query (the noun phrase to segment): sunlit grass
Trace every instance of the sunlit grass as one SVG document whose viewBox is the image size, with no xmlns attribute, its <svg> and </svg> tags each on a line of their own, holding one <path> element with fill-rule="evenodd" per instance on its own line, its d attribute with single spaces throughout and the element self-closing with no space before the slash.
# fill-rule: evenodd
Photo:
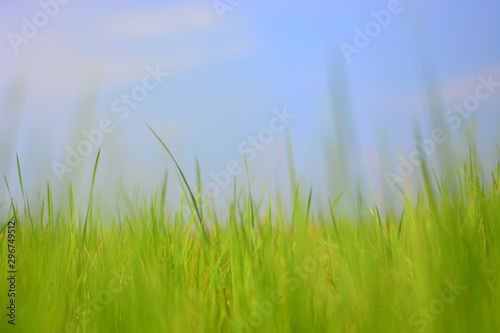
<svg viewBox="0 0 500 333">
<path fill-rule="evenodd" d="M 88 206 L 82 209 L 75 204 L 73 188 L 69 188 L 67 204 L 56 205 L 52 200 L 50 184 L 40 207 L 31 206 L 24 190 L 24 204 L 13 203 L 9 214 L 17 223 L 17 324 L 14 330 L 21 332 L 390 332 L 496 332 L 500 330 L 498 233 L 500 217 L 500 165 L 488 175 L 482 175 L 477 158 L 472 153 L 467 162 L 455 167 L 453 183 L 438 180 L 422 189 L 414 202 L 402 193 L 401 209 L 380 210 L 376 204 L 359 208 L 364 211 L 355 220 L 334 207 L 343 197 L 333 198 L 328 214 L 311 209 L 311 194 L 303 196 L 296 189 L 292 207 L 277 206 L 278 199 L 265 202 L 255 199 L 247 189 L 235 185 L 233 195 L 223 212 L 199 199 L 200 185 L 193 192 L 179 167 L 180 179 L 185 189 L 183 201 L 189 203 L 192 215 L 166 204 L 166 183 L 148 201 L 136 204 L 134 209 L 107 214 L 91 195 Z M 6 227 L 1 230 L 1 267 L 7 266 Z M 1 290 L 7 290 L 7 279 L 1 279 Z M 0 302 L 6 305 L 7 295 L 2 291 Z M 91 188 L 98 168 L 97 157 L 93 178 L 89 184 Z M 22 189 L 22 173 L 18 163 L 20 185 Z"/>
</svg>

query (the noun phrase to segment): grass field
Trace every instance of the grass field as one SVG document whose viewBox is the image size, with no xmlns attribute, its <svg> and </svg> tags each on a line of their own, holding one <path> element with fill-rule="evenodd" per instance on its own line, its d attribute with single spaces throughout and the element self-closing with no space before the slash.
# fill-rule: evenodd
<svg viewBox="0 0 500 333">
<path fill-rule="evenodd" d="M 164 185 L 146 201 L 109 216 L 91 195 L 88 207 L 77 207 L 71 187 L 66 203 L 52 203 L 50 185 L 40 207 L 31 206 L 24 190 L 24 203 L 13 203 L 9 213 L 14 224 L 2 224 L 0 256 L 2 271 L 7 271 L 8 245 L 15 245 L 16 325 L 7 324 L 9 300 L 6 291 L 12 281 L 2 277 L 0 300 L 3 310 L 1 332 L 344 332 L 500 332 L 499 246 L 500 196 L 499 166 L 488 175 L 481 174 L 477 158 L 472 155 L 454 170 L 454 176 L 445 181 L 427 179 L 416 200 L 402 194 L 401 207 L 382 211 L 375 205 L 358 206 L 358 218 L 353 218 L 335 208 L 336 201 L 332 198 L 330 215 L 311 209 L 311 197 L 296 194 L 291 209 L 279 205 L 280 200 L 260 200 L 244 187 L 235 186 L 233 199 L 223 212 L 200 202 L 197 188 L 191 189 L 178 169 L 185 196 L 181 204 L 190 206 L 192 214 L 185 215 L 184 209 L 177 212 L 165 202 L 167 189 Z M 20 187 L 23 180 L 19 168 Z"/>
<path fill-rule="evenodd" d="M 500 0 L 472 1 L 346 1 L 253 1 L 231 0 L 193 1 L 136 1 L 0 0 L 0 160 L 0 333 L 479 333 L 500 333 Z"/>
</svg>

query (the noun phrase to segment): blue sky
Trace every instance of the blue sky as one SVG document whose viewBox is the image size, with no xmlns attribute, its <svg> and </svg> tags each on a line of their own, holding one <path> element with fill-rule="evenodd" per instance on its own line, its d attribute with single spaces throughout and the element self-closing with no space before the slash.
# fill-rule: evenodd
<svg viewBox="0 0 500 333">
<path fill-rule="evenodd" d="M 37 1 L 0 2 L 0 59 L 0 141 L 0 172 L 15 180 L 15 151 L 20 155 L 27 184 L 34 189 L 42 188 L 47 179 L 58 185 L 52 162 L 64 160 L 66 145 L 75 146 L 82 138 L 81 130 L 95 128 L 102 118 L 112 118 L 117 130 L 103 138 L 100 185 L 111 188 L 121 179 L 127 188 L 139 182 L 144 189 L 155 187 L 162 176 L 167 158 L 144 124 L 148 123 L 165 139 L 189 174 L 193 173 L 195 155 L 200 159 L 205 181 L 210 182 L 209 173 L 222 171 L 230 160 L 244 163 L 237 146 L 267 126 L 275 109 L 286 107 L 297 116 L 288 127 L 291 133 L 299 176 L 326 192 L 325 171 L 324 139 L 335 140 L 335 128 L 331 115 L 332 86 L 343 85 L 352 109 L 352 141 L 359 144 L 353 153 L 370 180 L 383 171 L 378 164 L 377 140 L 384 134 L 394 152 L 409 152 L 414 146 L 412 122 L 429 118 L 419 63 L 425 57 L 444 107 L 460 102 L 474 91 L 480 75 L 492 75 L 500 82 L 499 1 L 401 1 L 401 11 L 348 63 L 340 51 L 340 42 L 353 43 L 356 26 L 362 28 L 373 19 L 370 12 L 387 9 L 389 1 L 243 1 L 220 19 L 211 1 L 112 1 L 90 2 L 73 0 L 61 7 L 27 44 L 14 51 L 8 37 L 9 33 L 21 34 L 24 16 L 29 19 L 42 9 Z M 118 121 L 111 109 L 112 102 L 141 83 L 147 73 L 145 68 L 159 66 L 170 74 L 124 121 Z M 258 185 L 270 175 L 275 177 L 286 169 L 285 133 L 277 133 L 266 149 L 258 154 L 250 167 Z M 476 113 L 480 147 L 484 147 L 487 160 L 498 137 L 500 90 L 487 99 Z M 63 182 L 89 176 L 96 149 Z M 338 68 L 345 72 L 345 79 L 331 76 L 330 68 Z"/>
</svg>

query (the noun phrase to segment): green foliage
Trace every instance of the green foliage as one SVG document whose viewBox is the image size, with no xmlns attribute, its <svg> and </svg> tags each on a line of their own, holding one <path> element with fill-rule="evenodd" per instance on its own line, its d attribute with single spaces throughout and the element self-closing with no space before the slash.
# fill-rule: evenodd
<svg viewBox="0 0 500 333">
<path fill-rule="evenodd" d="M 303 197 L 297 186 L 293 190 L 293 207 L 287 209 L 270 199 L 261 207 L 262 200 L 255 202 L 249 190 L 235 186 L 233 199 L 223 215 L 207 205 L 202 218 L 200 198 L 196 199 L 178 165 L 178 171 L 186 189 L 182 203 L 187 201 L 193 214 L 186 216 L 182 209 L 177 213 L 165 202 L 166 182 L 148 202 L 107 218 L 91 196 L 86 211 L 78 209 L 70 186 L 68 208 L 59 208 L 52 202 L 50 183 L 47 187 L 47 197 L 39 207 L 30 206 L 22 185 L 21 168 L 18 169 L 24 204 L 18 208 L 13 202 L 10 215 L 17 220 L 18 279 L 16 332 L 386 332 L 500 332 L 499 244 L 500 198 L 499 166 L 487 177 L 482 177 L 476 156 L 472 150 L 469 161 L 456 169 L 453 184 L 436 179 L 437 185 L 432 187 L 430 172 L 425 179 L 427 185 L 413 204 L 405 195 L 402 208 L 385 210 L 373 204 L 356 221 L 334 208 L 343 198 L 343 191 L 330 205 L 325 216 L 311 207 L 312 189 Z M 6 228 L 1 228 L 1 268 L 7 265 Z M 1 279 L 0 290 L 7 290 L 7 279 Z M 0 304 L 7 304 L 7 295 L 0 293 Z M 92 189 L 98 163 L 97 159 L 91 184 Z M 198 193 L 201 179 L 197 165 Z M 193 228 L 197 218 L 201 228 Z M 3 333 L 7 323 L 1 322 Z"/>
</svg>

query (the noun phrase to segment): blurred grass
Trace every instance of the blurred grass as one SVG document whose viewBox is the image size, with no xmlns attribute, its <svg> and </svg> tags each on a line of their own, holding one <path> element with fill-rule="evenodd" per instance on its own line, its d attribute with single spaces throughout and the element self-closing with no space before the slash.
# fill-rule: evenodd
<svg viewBox="0 0 500 333">
<path fill-rule="evenodd" d="M 17 221 L 18 280 L 16 332 L 250 332 L 496 332 L 500 331 L 498 269 L 500 262 L 497 242 L 500 200 L 499 163 L 490 175 L 484 175 L 474 147 L 470 146 L 468 160 L 455 168 L 452 184 L 448 178 L 419 193 L 416 203 L 407 198 L 402 202 L 404 213 L 388 209 L 382 215 L 376 204 L 358 207 L 364 211 L 356 220 L 338 210 L 333 201 L 329 216 L 311 210 L 311 192 L 304 196 L 295 188 L 293 205 L 290 210 L 272 203 L 281 201 L 280 195 L 266 203 L 255 200 L 249 189 L 235 185 L 233 199 L 227 202 L 223 221 L 219 209 L 204 203 L 204 218 L 212 222 L 206 237 L 194 227 L 199 221 L 193 204 L 188 217 L 165 202 L 166 182 L 145 203 L 134 202 L 132 208 L 107 216 L 91 194 L 88 208 L 84 211 L 74 203 L 73 188 L 69 189 L 67 208 L 58 209 L 52 198 L 49 184 L 44 202 L 38 207 L 14 204 L 8 214 Z M 449 284 L 467 286 L 447 304 L 441 301 L 444 289 L 450 296 Z M 1 266 L 6 267 L 6 228 L 1 230 Z M 186 180 L 183 202 L 192 200 Z M 0 304 L 7 304 L 6 292 L 0 293 Z M 7 290 L 7 279 L 1 279 L 0 290 Z M 445 308 L 437 313 L 431 308 L 442 303 Z M 263 203 L 263 214 L 257 207 Z M 2 331 L 7 331 L 3 321 Z"/>
<path fill-rule="evenodd" d="M 315 207 L 315 189 L 298 183 L 290 138 L 287 147 L 291 193 L 281 193 L 279 188 L 269 196 L 253 191 L 247 163 L 246 184 L 234 182 L 232 198 L 219 207 L 202 198 L 201 166 L 196 162 L 196 186 L 192 186 L 174 159 L 183 194 L 178 204 L 166 200 L 169 188 L 167 173 L 159 186 L 147 199 L 140 199 L 138 187 L 131 195 L 124 190 L 116 191 L 123 202 L 110 209 L 94 191 L 100 151 L 95 162 L 92 177 L 84 177 L 86 170 L 76 172 L 64 202 L 53 200 L 53 186 L 48 183 L 44 194 L 35 204 L 24 187 L 21 166 L 17 158 L 19 185 L 7 184 L 9 196 L 14 187 L 20 187 L 22 200 L 11 204 L 8 215 L 17 222 L 17 324 L 14 328 L 1 321 L 0 332 L 345 332 L 500 332 L 499 250 L 498 243 L 500 212 L 500 160 L 488 175 L 481 164 L 472 130 L 464 142 L 469 148 L 461 152 L 453 141 L 438 148 L 435 159 L 426 162 L 409 181 L 413 186 L 404 188 L 395 196 L 365 187 L 365 169 L 360 157 L 346 71 L 338 62 L 330 66 L 331 116 L 334 134 L 325 141 L 326 172 L 329 194 L 319 198 L 329 203 L 326 211 Z M 431 116 L 430 128 L 445 127 L 438 115 L 444 109 L 434 71 L 423 54 L 417 54 L 417 61 Z M 76 143 L 82 129 L 91 126 L 96 116 L 97 92 L 90 88 L 69 131 L 68 143 Z M 22 113 L 23 84 L 15 83 L 4 110 L 11 110 L 11 139 L 17 134 Z M 0 267 L 6 267 L 8 233 L 3 220 L 0 232 Z M 389 169 L 391 152 L 386 139 L 379 144 L 382 171 Z M 0 304 L 7 304 L 8 281 L 0 278 Z M 428 131 L 427 126 L 415 125 L 415 138 L 418 142 Z M 81 205 L 74 194 L 89 193 L 88 203 Z M 160 136 L 153 132 L 170 157 L 174 158 Z M 455 284 L 465 287 L 454 294 L 449 285 Z M 426 50 L 415 35 L 417 50 Z M 13 150 L 0 153 L 1 158 L 13 155 Z M 443 301 L 444 296 L 454 296 L 451 301 Z M 414 31 L 422 30 L 412 22 Z M 4 163 L 0 169 L 10 172 Z M 1 202 L 9 202 L 5 195 Z"/>
</svg>

